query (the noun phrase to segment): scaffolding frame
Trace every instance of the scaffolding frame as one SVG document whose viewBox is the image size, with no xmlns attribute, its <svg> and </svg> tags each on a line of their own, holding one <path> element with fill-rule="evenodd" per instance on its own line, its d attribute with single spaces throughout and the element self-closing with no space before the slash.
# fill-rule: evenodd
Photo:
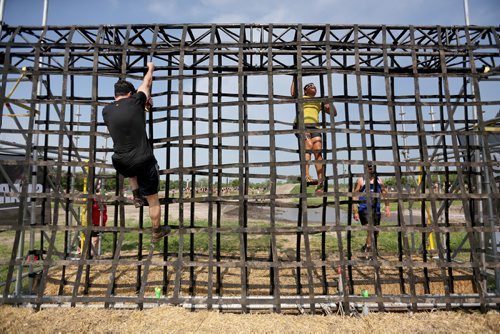
<svg viewBox="0 0 500 334">
<path fill-rule="evenodd" d="M 365 301 L 359 290 L 369 289 L 371 307 L 382 311 L 396 307 L 417 310 L 431 307 L 480 307 L 483 311 L 500 303 L 498 243 L 499 223 L 498 146 L 490 142 L 496 134 L 498 98 L 483 98 L 494 84 L 498 92 L 499 27 L 385 26 L 337 25 L 176 24 L 168 25 L 76 26 L 4 26 L 1 32 L 0 142 L 3 152 L 22 154 L 25 159 L 3 159 L 2 166 L 22 166 L 22 178 L 8 181 L 9 189 L 2 194 L 17 198 L 17 222 L 0 226 L 2 233 L 12 233 L 11 257 L 0 261 L 7 274 L 0 303 L 41 305 L 66 302 L 73 306 L 95 301 L 111 308 L 122 303 L 140 306 L 160 303 L 248 311 L 262 308 L 280 312 L 286 309 L 317 311 Z M 151 232 L 144 222 L 144 209 L 139 209 L 139 224 L 131 227 L 124 212 L 128 202 L 122 180 L 104 156 L 113 150 L 101 144 L 108 135 L 100 114 L 103 107 L 113 100 L 111 86 L 119 78 L 140 81 L 150 60 L 155 62 L 153 95 L 156 105 L 148 114 L 147 127 L 161 170 L 163 223 L 175 226 L 175 233 L 165 240 L 162 250 L 144 246 L 143 237 Z M 288 86 L 295 79 L 297 88 L 311 80 L 318 82 L 318 101 L 335 105 L 340 113 L 335 119 L 322 118 L 323 161 L 327 174 L 324 194 L 309 193 L 305 177 L 305 147 L 289 138 L 306 134 L 302 118 L 303 96 L 289 97 Z M 361 226 L 352 220 L 353 179 L 368 176 L 367 163 L 375 162 L 378 176 L 396 180 L 388 199 L 398 209 L 395 223 Z M 83 226 L 77 208 L 84 198 L 89 222 L 95 181 L 103 175 L 114 179 L 116 191 L 105 199 L 114 216 L 113 223 L 105 227 Z M 399 251 L 360 259 L 352 241 L 358 234 L 396 233 Z M 104 232 L 112 236 L 110 256 L 92 257 L 90 238 L 86 238 L 80 257 L 73 254 L 78 233 Z M 76 177 L 75 168 L 87 179 L 88 193 L 80 193 L 67 182 Z M 298 181 L 299 193 L 279 193 L 278 182 Z M 279 215 L 281 209 L 297 209 L 293 224 L 284 224 Z M 449 217 L 453 202 L 462 206 L 463 221 L 458 223 Z M 133 267 L 136 275 L 132 283 L 119 281 L 125 267 Z M 268 193 L 254 193 L 251 184 L 269 180 Z M 196 206 L 208 205 L 206 220 L 202 223 L 195 216 Z M 237 206 L 234 221 L 228 223 L 223 211 L 229 206 Z M 131 237 L 137 238 L 136 254 L 123 253 Z M 269 215 L 255 222 L 251 211 L 269 209 Z M 207 178 L 207 194 L 197 194 L 196 183 Z M 92 282 L 95 273 L 106 270 L 106 284 Z M 228 178 L 237 181 L 237 191 L 223 192 Z M 190 184 L 190 190 L 171 197 L 173 181 L 179 190 Z M 321 211 L 319 224 L 311 219 L 311 207 Z M 471 282 L 471 291 L 456 291 L 460 282 Z M 463 234 L 461 245 L 451 245 L 452 235 Z M 368 205 L 380 200 L 380 194 L 367 194 Z M 168 221 L 172 207 L 177 208 L 178 222 Z M 409 187 L 409 177 L 423 179 L 416 188 Z M 281 244 L 292 239 L 296 249 L 286 251 Z M 162 286 L 162 298 L 150 294 L 156 286 Z M 224 240 L 232 239 L 238 247 L 227 250 Z M 387 293 L 386 287 L 396 284 L 400 293 Z M 435 237 L 436 249 L 429 249 L 429 234 Z M 34 202 L 39 204 L 43 213 L 37 218 Z M 398 119 L 398 108 L 405 108 L 405 118 Z M 300 123 L 297 129 L 291 128 L 297 114 Z M 434 180 L 444 180 L 436 192 Z M 57 292 L 49 292 L 49 284 L 58 286 Z M 138 294 L 119 293 L 130 288 Z M 40 255 L 34 266 L 33 254 Z M 39 182 L 43 191 L 34 191 Z"/>
</svg>

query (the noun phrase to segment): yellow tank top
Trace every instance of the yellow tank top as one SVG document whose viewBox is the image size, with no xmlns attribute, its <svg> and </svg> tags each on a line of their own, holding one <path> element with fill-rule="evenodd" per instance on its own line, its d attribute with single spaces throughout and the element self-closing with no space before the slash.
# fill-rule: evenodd
<svg viewBox="0 0 500 334">
<path fill-rule="evenodd" d="M 305 101 L 303 105 L 304 107 L 304 123 L 307 124 L 313 124 L 315 125 L 319 124 L 319 114 L 321 110 L 321 102 L 309 102 Z M 304 99 L 311 98 L 308 96 L 304 96 Z"/>
</svg>

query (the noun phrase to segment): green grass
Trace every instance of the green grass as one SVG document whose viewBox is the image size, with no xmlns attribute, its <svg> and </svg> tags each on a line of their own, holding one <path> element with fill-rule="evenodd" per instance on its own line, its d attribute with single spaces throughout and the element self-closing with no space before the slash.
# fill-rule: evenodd
<svg viewBox="0 0 500 334">
<path fill-rule="evenodd" d="M 398 253 L 398 232 L 381 232 L 378 236 L 378 246 L 380 252 L 396 254 Z M 358 252 L 365 243 L 367 232 L 365 231 L 357 231 L 351 233 L 351 248 L 353 252 Z M 325 241 L 327 252 L 331 253 L 331 252 L 335 253 L 339 251 L 338 241 L 335 233 L 327 233 Z M 452 252 L 459 246 L 466 234 L 465 232 L 455 232 L 450 234 L 450 248 Z M 310 236 L 311 249 L 315 249 L 318 253 L 321 248 L 321 235 L 319 234 Z M 414 241 L 415 253 L 419 253 L 419 249 L 422 243 L 420 234 L 414 234 Z M 469 260 L 469 253 L 466 251 L 461 251 L 454 260 L 465 261 Z M 342 242 L 344 253 L 347 249 L 347 241 L 346 234 L 342 232 Z M 463 247 L 465 249 L 469 249 L 469 243 L 467 240 Z M 411 236 L 408 236 L 409 247 L 411 247 Z M 441 235 L 444 245 L 444 234 Z M 382 223 L 382 226 L 389 225 L 386 223 Z"/>
<path fill-rule="evenodd" d="M 240 255 L 240 235 L 236 232 L 230 232 L 238 227 L 238 222 L 224 222 L 223 227 L 229 229 L 229 232 L 220 234 L 220 241 L 221 253 L 225 254 Z M 195 253 L 208 254 L 209 244 L 209 235 L 203 231 L 199 233 L 183 235 L 183 248 L 185 255 L 189 251 L 192 238 Z M 247 254 L 251 256 L 256 253 L 265 253 L 270 251 L 271 235 L 257 235 L 247 234 Z M 398 246 L 398 237 L 397 232 L 381 232 L 379 236 L 379 248 L 381 252 L 397 254 Z M 5 231 L 0 234 L 2 238 L 0 245 L 0 260 L 8 261 L 11 255 L 15 232 L 11 231 Z M 289 253 L 294 257 L 296 244 L 296 234 L 276 236 L 278 252 L 283 253 Z M 121 248 L 122 252 L 131 252 L 136 255 L 139 244 L 139 235 L 135 232 L 124 233 L 124 240 Z M 365 241 L 367 231 L 356 231 L 351 233 L 351 246 L 353 251 L 357 253 Z M 329 232 L 325 235 L 326 241 L 326 250 L 327 254 L 339 252 L 337 234 Z M 102 233 L 102 253 L 108 257 L 112 254 L 113 233 Z M 313 255 L 318 255 L 321 251 L 322 234 L 309 234 L 310 246 Z M 179 251 L 180 236 L 176 233 L 168 238 L 168 252 L 175 254 Z M 455 250 L 459 245 L 466 234 L 462 232 L 452 232 L 450 236 L 451 249 Z M 55 248 L 62 253 L 64 246 L 64 232 L 59 232 L 56 236 Z M 143 237 L 143 254 L 147 254 L 150 244 L 150 235 L 146 233 Z M 9 268 L 3 264 L 0 268 L 0 282 L 4 282 Z M 470 252 L 464 251 L 458 255 L 457 260 L 468 261 Z M 252 222 L 250 227 L 269 227 L 269 222 Z M 193 224 L 200 229 L 208 226 L 208 221 L 197 221 Z M 421 234 L 414 234 L 415 247 L 419 247 L 421 243 Z M 217 234 L 213 233 L 211 242 L 213 251 L 215 252 Z M 35 250 L 40 248 L 40 234 L 36 232 Z M 129 227 L 138 227 L 138 222 L 130 220 L 125 224 Z M 343 250 L 347 249 L 346 235 L 343 231 L 342 236 Z M 163 241 L 155 246 L 155 250 L 160 253 L 163 249 Z M 29 246 L 27 234 L 23 252 L 27 254 Z M 278 223 L 276 227 L 291 227 L 290 223 Z M 178 227 L 179 222 L 170 222 L 171 227 Z M 382 226 L 393 224 L 382 220 Z M 468 240 L 463 248 L 469 249 Z M 304 241 L 301 237 L 301 247 L 304 248 Z M 49 242 L 45 241 L 44 246 L 46 250 Z M 148 229 L 150 225 L 146 222 L 144 226 Z M 358 222 L 353 226 L 359 226 Z"/>
<path fill-rule="evenodd" d="M 182 235 L 184 253 L 190 249 L 191 240 L 193 241 L 195 252 L 200 252 L 207 253 L 209 249 L 209 235 L 205 232 L 199 232 L 201 233 L 187 234 Z M 227 253 L 231 254 L 238 253 L 240 248 L 240 235 L 236 232 L 226 232 L 220 234 L 220 248 L 222 253 Z M 270 238 L 268 235 L 249 235 L 247 239 L 248 252 L 269 250 Z M 178 234 L 174 234 L 168 238 L 168 251 L 178 253 L 180 242 L 180 237 Z M 194 227 L 199 228 L 203 228 L 208 227 L 208 221 L 205 220 L 195 221 Z M 223 228 L 237 229 L 238 223 L 234 221 L 232 222 L 224 222 Z M 217 235 L 213 232 L 211 241 L 212 245 L 212 249 L 215 253 Z M 254 223 L 251 227 L 261 227 L 268 226 L 268 223 Z M 169 225 L 174 228 L 178 228 L 179 224 L 178 222 L 169 222 Z M 161 250 L 163 246 L 159 245 L 155 245 L 157 250 Z"/>
<path fill-rule="evenodd" d="M 11 253 L 12 249 L 7 245 L 3 243 L 0 243 L 0 259 L 3 260 L 10 260 Z M 1 265 L 0 268 L 0 282 L 5 282 L 6 280 L 7 275 L 8 271 L 8 266 L 6 265 Z M 2 232 L 5 233 L 7 232 Z"/>
<path fill-rule="evenodd" d="M 404 209 L 420 210 L 422 206 L 422 201 L 406 201 L 402 203 Z M 323 197 L 318 197 L 316 198 L 308 198 L 306 202 L 310 205 L 320 205 L 323 201 Z M 390 205 L 391 212 L 397 212 L 398 208 L 398 202 L 390 202 L 389 207 Z M 300 194 L 300 184 L 296 184 L 289 194 Z M 307 194 L 312 194 L 316 191 L 316 186 L 312 185 L 307 187 Z M 450 206 L 451 207 L 460 208 L 463 204 L 459 201 L 453 201 Z M 332 202 L 336 199 L 332 196 L 328 196 L 326 201 Z M 346 196 L 340 196 L 340 201 L 346 201 L 350 198 Z M 347 204 L 343 204 L 339 206 L 347 212 Z M 349 190 L 344 187 L 340 190 L 345 192 Z M 294 199 L 293 202 L 298 203 L 299 201 L 298 199 Z M 442 201 L 435 202 L 440 206 Z M 428 202 L 427 206 L 430 210 L 431 208 Z M 333 191 L 330 187 L 328 191 Z"/>
</svg>

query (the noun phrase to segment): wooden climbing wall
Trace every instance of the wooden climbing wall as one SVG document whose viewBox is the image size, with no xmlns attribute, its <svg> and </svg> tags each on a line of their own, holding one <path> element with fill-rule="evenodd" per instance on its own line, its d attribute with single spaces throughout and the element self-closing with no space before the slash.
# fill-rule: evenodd
<svg viewBox="0 0 500 334">
<path fill-rule="evenodd" d="M 163 304 L 242 311 L 261 310 L 315 312 L 353 309 L 366 300 L 371 308 L 381 310 L 473 307 L 485 310 L 500 303 L 498 241 L 499 235 L 498 68 L 500 44 L 498 27 L 291 25 L 170 25 L 2 27 L 0 42 L 1 85 L 0 89 L 1 181 L 2 210 L 0 267 L 1 303 L 41 305 L 59 303 L 141 307 Z M 110 161 L 113 147 L 100 112 L 113 98 L 113 82 L 122 77 L 139 84 L 150 60 L 156 64 L 153 85 L 154 108 L 148 112 L 146 125 L 160 168 L 163 223 L 175 229 L 157 248 L 150 247 L 150 225 L 146 208 L 133 208 L 126 180 L 115 173 Z M 290 97 L 292 79 L 299 88 L 312 81 L 318 88 L 317 100 L 337 107 L 337 117 L 322 117 L 323 165 L 326 171 L 325 192 L 316 194 L 305 181 L 306 149 L 300 140 L 306 134 L 302 120 L 303 93 Z M 392 214 L 380 226 L 362 225 L 351 219 L 355 178 L 368 176 L 367 164 L 375 163 L 378 177 L 386 181 Z M 108 208 L 107 226 L 90 225 L 93 198 Z M 379 232 L 379 254 L 359 252 L 367 233 L 372 236 Z M 368 195 L 368 203 L 381 201 L 380 193 Z M 94 194 L 97 180 L 105 185 L 101 195 Z M 99 237 L 100 246 L 92 247 L 91 232 Z"/>
</svg>

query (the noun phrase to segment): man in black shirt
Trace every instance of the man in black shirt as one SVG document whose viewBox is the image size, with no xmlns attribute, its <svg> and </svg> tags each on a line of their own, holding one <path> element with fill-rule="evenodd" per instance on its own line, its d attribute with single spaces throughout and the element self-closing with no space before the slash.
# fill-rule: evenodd
<svg viewBox="0 0 500 334">
<path fill-rule="evenodd" d="M 134 203 L 138 206 L 147 204 L 140 201 L 145 197 L 149 206 L 149 213 L 152 223 L 152 242 L 158 242 L 168 234 L 171 230 L 169 226 L 160 226 L 161 212 L 158 194 L 159 180 L 157 161 L 154 156 L 152 148 L 149 143 L 145 129 L 145 106 L 151 101 L 150 92 L 153 79 L 154 64 L 150 62 L 148 66 L 148 71 L 144 77 L 142 83 L 136 91 L 133 85 L 125 80 L 120 80 L 114 85 L 115 93 L 115 101 L 103 108 L 103 118 L 114 143 L 113 149 L 114 153 L 112 159 L 113 165 L 118 172 L 128 178 L 134 194 Z"/>
</svg>

